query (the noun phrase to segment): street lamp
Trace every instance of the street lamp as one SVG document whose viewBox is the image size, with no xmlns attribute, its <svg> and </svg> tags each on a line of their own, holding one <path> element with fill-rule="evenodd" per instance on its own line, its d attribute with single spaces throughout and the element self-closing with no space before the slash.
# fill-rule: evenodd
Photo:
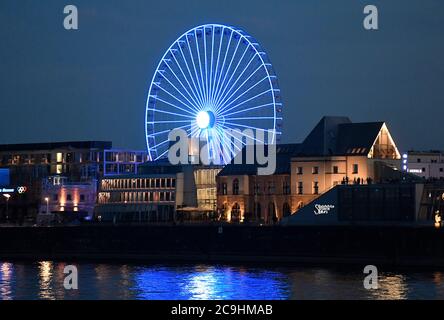
<svg viewBox="0 0 444 320">
<path fill-rule="evenodd" d="M 3 194 L 3 195 L 6 199 L 6 220 L 10 219 L 9 218 L 8 213 L 8 206 L 9 200 L 11 196 L 10 194 Z"/>
<path fill-rule="evenodd" d="M 47 197 L 46 196 L 44 200 L 46 201 L 46 214 L 49 214 L 49 198 Z"/>
</svg>

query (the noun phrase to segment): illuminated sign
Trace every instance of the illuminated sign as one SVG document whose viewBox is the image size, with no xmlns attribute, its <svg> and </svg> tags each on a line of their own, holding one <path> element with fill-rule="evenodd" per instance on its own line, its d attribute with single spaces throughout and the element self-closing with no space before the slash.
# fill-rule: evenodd
<svg viewBox="0 0 444 320">
<path fill-rule="evenodd" d="M 17 188 L 17 192 L 20 194 L 22 194 L 26 192 L 27 191 L 27 187 L 25 186 L 20 186 L 18 187 Z"/>
<path fill-rule="evenodd" d="M 315 204 L 315 208 L 316 210 L 314 212 L 315 215 L 322 215 L 329 214 L 330 210 L 335 208 L 335 206 L 333 205 L 325 205 Z"/>
<path fill-rule="evenodd" d="M 422 170 L 420 169 L 409 169 L 408 172 L 411 173 L 422 173 Z"/>
<path fill-rule="evenodd" d="M 404 153 L 402 156 L 402 170 L 404 171 L 408 171 L 408 154 Z"/>
<path fill-rule="evenodd" d="M 15 190 L 13 189 L 4 188 L 0 188 L 0 192 L 3 193 L 14 193 Z"/>
</svg>

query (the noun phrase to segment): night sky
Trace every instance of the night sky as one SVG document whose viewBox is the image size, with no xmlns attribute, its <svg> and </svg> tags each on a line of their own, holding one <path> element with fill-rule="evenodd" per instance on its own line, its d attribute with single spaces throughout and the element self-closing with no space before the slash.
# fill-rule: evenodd
<svg viewBox="0 0 444 320">
<path fill-rule="evenodd" d="M 144 123 L 146 97 L 150 81 L 160 58 L 171 43 L 186 30 L 204 23 L 221 23 L 239 26 L 256 38 L 269 55 L 279 79 L 284 105 L 284 130 L 282 142 L 300 142 L 323 115 L 347 115 L 354 121 L 386 121 L 400 149 L 444 149 L 444 1 L 370 0 L 306 1 L 236 0 L 210 1 L 182 0 L 178 1 L 54 0 L 35 1 L 0 0 L 0 143 L 19 143 L 76 140 L 111 140 L 115 147 L 145 149 Z M 379 13 L 379 31 L 367 31 L 362 27 L 363 9 L 366 4 L 378 5 Z M 79 8 L 79 31 L 68 31 L 63 28 L 63 7 L 70 3 Z"/>
</svg>

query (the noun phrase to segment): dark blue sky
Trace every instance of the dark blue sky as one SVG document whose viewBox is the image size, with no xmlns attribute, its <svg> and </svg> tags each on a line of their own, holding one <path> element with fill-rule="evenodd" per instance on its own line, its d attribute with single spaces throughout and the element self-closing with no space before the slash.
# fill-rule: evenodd
<svg viewBox="0 0 444 320">
<path fill-rule="evenodd" d="M 283 1 L 241 0 L 208 1 L 186 0 L 175 1 L 55 0 L 36 1 L 1 0 L 0 6 L 0 143 L 17 143 L 74 140 L 112 140 L 115 147 L 145 148 L 144 129 L 145 100 L 151 78 L 157 64 L 167 47 L 182 33 L 192 27 L 204 23 L 222 23 L 240 26 L 259 41 L 269 55 L 279 78 L 284 104 L 284 129 L 283 142 L 300 142 L 323 115 L 347 115 L 354 121 L 386 121 L 401 149 L 444 149 L 444 2 L 439 0 L 410 1 L 404 0 L 377 1 L 341 0 L 336 1 L 292 0 Z M 367 32 L 362 26 L 364 4 L 378 5 L 380 30 Z M 66 31 L 63 27 L 63 6 L 74 3 L 79 8 L 79 31 Z"/>
</svg>

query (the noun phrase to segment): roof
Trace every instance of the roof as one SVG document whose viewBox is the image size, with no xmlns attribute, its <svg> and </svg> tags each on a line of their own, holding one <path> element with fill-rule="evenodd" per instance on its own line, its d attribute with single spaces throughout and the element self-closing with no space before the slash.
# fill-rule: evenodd
<svg viewBox="0 0 444 320">
<path fill-rule="evenodd" d="M 303 142 L 300 151 L 296 156 L 300 157 L 309 156 L 323 156 L 368 154 L 384 123 L 385 122 L 376 122 L 352 123 L 348 117 L 323 117 Z"/>
<path fill-rule="evenodd" d="M 381 129 L 385 122 L 368 122 L 366 123 L 359 123 L 343 124 L 339 125 L 338 133 L 338 141 L 336 153 L 341 155 L 350 154 L 368 154 L 376 139 Z"/>
<path fill-rule="evenodd" d="M 278 144 L 276 147 L 276 167 L 275 174 L 290 174 L 291 170 L 291 158 L 300 152 L 301 144 Z M 235 164 L 234 160 L 229 164 L 224 167 L 218 175 L 219 176 L 244 175 L 256 175 L 258 167 L 266 167 L 266 165 L 259 165 L 257 162 L 256 156 L 253 164 L 246 164 L 246 159 L 245 154 L 247 146 L 242 149 L 242 164 Z M 265 148 L 265 149 L 267 153 L 267 148 Z"/>
<path fill-rule="evenodd" d="M 41 143 L 13 144 L 4 144 L 0 145 L 0 152 L 15 151 L 35 151 L 44 150 L 67 149 L 108 149 L 112 148 L 112 142 L 108 141 L 70 141 L 68 142 L 63 142 Z"/>
</svg>

